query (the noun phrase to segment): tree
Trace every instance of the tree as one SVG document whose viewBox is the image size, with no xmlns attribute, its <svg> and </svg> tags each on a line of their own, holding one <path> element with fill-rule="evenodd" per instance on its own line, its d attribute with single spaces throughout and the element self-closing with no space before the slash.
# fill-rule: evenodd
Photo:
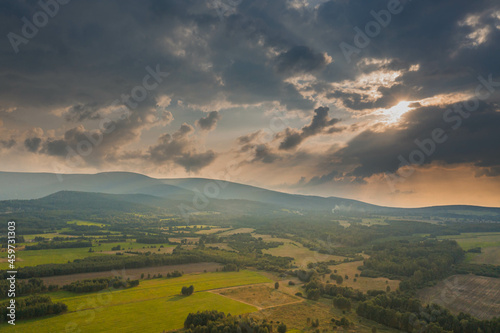
<svg viewBox="0 0 500 333">
<path fill-rule="evenodd" d="M 287 329 L 287 327 L 284 323 L 280 323 L 277 328 L 278 332 L 279 333 L 286 333 Z"/>
<path fill-rule="evenodd" d="M 275 285 L 275 289 L 278 289 L 279 287 L 279 282 L 276 282 Z"/>
<path fill-rule="evenodd" d="M 374 326 L 372 326 L 371 332 L 374 333 L 378 332 L 377 331 L 377 328 Z"/>
<path fill-rule="evenodd" d="M 348 319 L 344 317 L 342 317 L 340 321 L 340 325 L 346 328 L 350 326 L 350 323 Z"/>
<path fill-rule="evenodd" d="M 334 298 L 333 303 L 335 307 L 340 309 L 343 310 L 350 310 L 351 308 L 351 304 L 350 300 L 342 296 L 338 296 Z"/>
<path fill-rule="evenodd" d="M 194 289 L 193 285 L 192 285 L 188 287 L 184 286 L 182 287 L 181 292 L 182 295 L 187 296 L 191 295 L 194 291 Z"/>
</svg>

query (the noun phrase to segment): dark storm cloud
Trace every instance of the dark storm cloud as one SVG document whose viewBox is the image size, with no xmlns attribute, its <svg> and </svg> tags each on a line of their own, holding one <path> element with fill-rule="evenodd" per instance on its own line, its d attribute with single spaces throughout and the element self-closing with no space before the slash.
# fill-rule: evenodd
<svg viewBox="0 0 500 333">
<path fill-rule="evenodd" d="M 212 111 L 205 117 L 200 118 L 197 122 L 197 124 L 201 129 L 209 131 L 214 129 L 216 126 L 218 119 L 219 121 L 221 117 L 218 111 Z"/>
<path fill-rule="evenodd" d="M 283 138 L 279 147 L 280 150 L 288 150 L 296 147 L 304 140 L 309 137 L 325 132 L 333 133 L 342 130 L 332 127 L 340 121 L 340 119 L 334 118 L 329 118 L 328 114 L 329 108 L 327 107 L 320 107 L 315 109 L 313 118 L 310 124 L 305 126 L 299 130 L 288 128 L 282 133 L 278 134 L 278 138 Z"/>
<path fill-rule="evenodd" d="M 358 73 L 377 69 L 377 65 L 363 66 L 346 64 L 339 46 L 340 42 L 352 42 L 355 34 L 353 27 L 363 28 L 366 23 L 375 19 L 369 13 L 387 8 L 387 0 L 376 0 L 368 4 L 354 1 L 327 1 L 316 8 L 292 8 L 287 0 L 263 1 L 243 1 L 226 13 L 222 21 L 210 2 L 200 0 L 146 1 L 139 3 L 129 0 L 104 2 L 92 0 L 83 2 L 74 1 L 60 8 L 59 13 L 15 54 L 7 38 L 1 43 L 2 61 L 0 67 L 0 96 L 6 105 L 36 105 L 39 109 L 76 105 L 107 105 L 139 83 L 145 74 L 145 67 L 159 65 L 171 76 L 150 94 L 154 96 L 165 94 L 190 104 L 205 105 L 224 93 L 230 102 L 255 105 L 264 101 L 278 101 L 289 109 L 307 110 L 315 106 L 313 101 L 303 97 L 295 86 L 283 81 L 283 74 L 312 73 L 325 82 L 338 82 L 347 78 L 354 79 Z M 471 67 L 475 72 L 500 74 L 495 55 L 499 53 L 499 31 L 491 15 L 500 5 L 491 1 L 444 0 L 440 1 L 422 0 L 413 2 L 403 1 L 404 12 L 393 16 L 390 23 L 360 54 L 358 58 L 383 58 L 391 61 L 379 67 L 390 70 L 406 70 L 412 64 L 420 64 L 419 74 L 402 75 L 400 85 L 414 97 L 418 91 L 421 96 L 460 90 L 474 79 Z M 23 15 L 29 18 L 41 8 L 34 2 L 1 2 L 0 26 L 3 31 L 21 33 Z M 485 43 L 476 47 L 467 44 L 468 35 L 485 25 L 492 27 Z M 480 15 L 477 28 L 458 24 L 470 14 Z M 68 114 L 71 120 L 97 117 L 97 112 Z M 324 53 L 334 58 L 328 65 Z M 357 109 L 365 107 L 361 102 L 356 104 Z"/>
<path fill-rule="evenodd" d="M 296 109 L 305 111 L 314 107 L 314 102 L 303 97 L 296 88 L 291 84 L 283 81 L 271 71 L 268 67 L 263 64 L 252 62 L 235 62 L 223 72 L 223 78 L 229 93 L 228 100 L 236 104 L 248 104 L 259 103 L 267 101 L 278 101 L 289 109 Z"/>
<path fill-rule="evenodd" d="M 27 43 L 19 45 L 20 52 L 15 54 L 8 40 L 4 39 L 0 46 L 3 57 L 0 67 L 0 96 L 7 105 L 37 106 L 40 110 L 78 105 L 65 116 L 73 122 L 98 117 L 98 113 L 90 107 L 82 111 L 81 106 L 108 105 L 141 82 L 145 74 L 145 66 L 159 66 L 170 73 L 170 77 L 151 93 L 153 97 L 165 94 L 195 105 L 204 105 L 218 98 L 218 93 L 223 92 L 229 100 L 255 104 L 267 100 L 278 101 L 290 109 L 305 109 L 313 104 L 274 74 L 271 62 L 253 76 L 262 88 L 245 84 L 253 68 L 237 66 L 244 63 L 265 64 L 268 59 L 268 49 L 274 47 L 294 53 L 295 39 L 284 29 L 276 30 L 276 25 L 271 18 L 265 18 L 253 10 L 264 3 L 241 4 L 241 13 L 230 15 L 221 21 L 217 12 L 209 2 L 198 0 L 174 0 L 168 2 L 149 0 L 139 3 L 129 0 L 104 2 L 91 0 L 83 2 L 74 1 L 60 8 L 58 14 Z M 0 26 L 3 31 L 21 34 L 22 17 L 31 17 L 40 9 L 36 2 L 8 3 L 3 1 L 0 5 Z M 311 62 L 316 55 L 307 53 L 294 60 L 288 58 L 287 65 L 303 67 L 305 62 Z M 272 11 L 288 10 L 285 1 L 278 0 Z M 227 77 L 231 84 L 221 84 L 220 77 Z M 264 40 L 264 47 L 259 45 Z"/>
<path fill-rule="evenodd" d="M 316 53 L 307 46 L 294 46 L 289 50 L 280 54 L 276 59 L 276 70 L 280 73 L 291 74 L 302 73 L 306 73 L 322 69 L 326 66 L 327 62 L 324 55 L 320 53 Z"/>
<path fill-rule="evenodd" d="M 204 152 L 199 152 L 197 149 L 198 144 L 191 136 L 194 132 L 194 128 L 187 124 L 182 124 L 180 128 L 171 135 L 167 133 L 160 137 L 157 144 L 149 148 L 147 158 L 157 164 L 161 164 L 173 162 L 185 168 L 186 171 L 198 171 L 212 163 L 218 155 L 215 152 L 211 150 Z"/>
<path fill-rule="evenodd" d="M 334 154 L 333 159 L 340 161 L 339 165 L 350 166 L 354 168 L 348 175 L 362 178 L 381 173 L 393 173 L 407 161 L 412 164 L 415 160 L 420 165 L 427 165 L 431 163 L 437 163 L 445 165 L 472 164 L 478 168 L 485 169 L 481 172 L 485 175 L 494 175 L 500 166 L 500 130 L 500 113 L 497 107 L 481 103 L 478 110 L 465 117 L 454 111 L 454 106 L 440 107 L 424 107 L 408 112 L 404 117 L 402 126 L 396 126 L 366 130 L 348 142 L 347 146 Z M 444 142 L 437 142 L 432 138 L 435 130 L 442 134 L 438 136 Z"/>
<path fill-rule="evenodd" d="M 33 152 L 37 152 L 41 145 L 42 141 L 42 139 L 37 137 L 32 137 L 34 138 L 28 138 L 24 141 L 24 145 L 28 151 Z"/>
</svg>

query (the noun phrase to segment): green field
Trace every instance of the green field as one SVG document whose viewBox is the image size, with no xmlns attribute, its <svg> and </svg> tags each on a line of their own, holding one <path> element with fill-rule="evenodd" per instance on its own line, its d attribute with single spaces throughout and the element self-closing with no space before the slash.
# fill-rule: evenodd
<svg viewBox="0 0 500 333">
<path fill-rule="evenodd" d="M 120 245 L 122 248 L 121 253 L 125 250 L 141 250 L 151 245 L 132 242 L 121 242 L 119 243 L 102 243 L 99 247 L 94 244 L 93 249 L 96 252 L 89 252 L 89 248 L 76 248 L 54 249 L 41 250 L 17 251 L 16 256 L 16 267 L 35 266 L 35 265 L 55 263 L 64 263 L 78 259 L 82 259 L 86 257 L 99 255 L 110 254 L 111 248 Z M 8 262 L 6 261 L 8 253 L 6 252 L 0 252 L 0 269 L 8 269 Z M 156 244 L 156 248 L 152 248 L 151 251 L 156 253 L 164 253 L 169 248 L 174 247 L 173 245 L 163 244 L 164 248 L 162 248 L 160 252 L 157 251 L 161 244 Z"/>
<path fill-rule="evenodd" d="M 31 320 L 23 322 L 17 322 L 15 328 L 5 325 L 0 326 L 0 331 L 19 332 L 156 332 L 181 328 L 188 313 L 198 311 L 214 309 L 235 315 L 256 311 L 255 307 L 215 294 L 203 291 L 242 285 L 271 282 L 272 281 L 256 272 L 248 271 L 223 273 L 207 273 L 185 276 L 173 279 L 157 279 L 144 281 L 137 287 L 130 289 L 95 293 L 79 295 L 67 292 L 58 292 L 50 294 L 54 301 L 61 301 L 68 305 L 68 312 L 62 315 Z M 193 285 L 195 289 L 195 294 L 186 297 L 180 295 L 181 287 Z"/>
<path fill-rule="evenodd" d="M 466 251 L 473 248 L 481 247 L 483 253 L 466 253 L 466 261 L 471 263 L 500 265 L 500 233 L 493 233 L 465 233 L 458 235 L 442 236 L 438 238 L 445 239 L 454 239 Z"/>
</svg>

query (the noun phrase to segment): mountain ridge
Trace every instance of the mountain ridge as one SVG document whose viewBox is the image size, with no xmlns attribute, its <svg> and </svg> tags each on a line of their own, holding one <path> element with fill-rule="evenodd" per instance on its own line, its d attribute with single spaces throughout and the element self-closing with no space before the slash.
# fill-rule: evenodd
<svg viewBox="0 0 500 333">
<path fill-rule="evenodd" d="M 471 218 L 479 216 L 492 217 L 500 219 L 500 208 L 465 205 L 452 205 L 410 208 L 397 208 L 380 206 L 356 200 L 337 197 L 326 197 L 310 195 L 292 194 L 229 181 L 204 178 L 153 178 L 143 174 L 128 172 L 105 172 L 93 174 L 68 174 L 9 172 L 0 171 L 0 200 L 22 200 L 39 199 L 61 191 L 85 192 L 121 195 L 129 195 L 138 194 L 147 195 L 159 205 L 163 203 L 168 206 L 175 202 L 182 202 L 188 205 L 195 205 L 196 200 L 203 200 L 211 202 L 217 206 L 228 200 L 238 200 L 244 207 L 255 205 L 250 202 L 268 205 L 266 209 L 273 207 L 301 211 L 354 211 L 368 213 L 396 215 L 426 215 L 435 214 L 446 216 L 467 216 Z M 147 198 L 141 201 L 147 202 Z"/>
</svg>

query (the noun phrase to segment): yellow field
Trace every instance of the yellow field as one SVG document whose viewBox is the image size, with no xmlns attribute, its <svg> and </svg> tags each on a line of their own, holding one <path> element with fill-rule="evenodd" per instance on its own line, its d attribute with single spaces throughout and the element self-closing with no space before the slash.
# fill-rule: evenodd
<svg viewBox="0 0 500 333">
<path fill-rule="evenodd" d="M 261 252 L 270 254 L 274 256 L 289 257 L 295 258 L 293 264 L 297 266 L 302 268 L 307 267 L 307 263 L 313 263 L 332 260 L 343 261 L 345 257 L 326 254 L 322 254 L 308 249 L 303 246 L 299 243 L 288 240 L 285 244 L 280 246 L 276 248 L 272 248 L 267 250 L 264 250 Z M 276 241 L 281 241 L 283 240 L 277 239 L 273 239 Z"/>
<path fill-rule="evenodd" d="M 220 233 L 220 236 L 228 236 L 240 233 L 251 233 L 256 229 L 248 228 L 236 228 L 238 229 L 233 229 Z"/>
<path fill-rule="evenodd" d="M 369 320 L 357 316 L 354 311 L 343 314 L 341 310 L 335 309 L 332 305 L 331 300 L 325 300 L 324 302 L 304 301 L 304 302 L 266 309 L 261 311 L 250 314 L 250 316 L 260 320 L 265 319 L 268 321 L 280 322 L 284 322 L 289 330 L 298 330 L 304 332 L 309 331 L 314 332 L 316 329 L 307 324 L 307 318 L 314 320 L 318 319 L 320 324 L 318 328 L 321 332 L 324 330 L 338 332 L 353 332 L 370 333 L 373 326 L 377 327 L 377 332 L 398 332 L 397 330 L 388 328 Z M 347 330 L 342 328 L 338 328 L 334 330 L 331 321 L 332 317 L 338 320 L 344 316 L 355 325 Z"/>
<path fill-rule="evenodd" d="M 257 285 L 253 286 L 247 286 L 220 290 L 215 292 L 231 299 L 243 302 L 247 304 L 252 305 L 259 309 L 269 308 L 286 304 L 302 302 L 304 299 L 294 296 L 292 296 L 279 290 L 277 290 L 271 285 Z"/>
<path fill-rule="evenodd" d="M 400 280 L 392 280 L 385 278 L 381 277 L 377 278 L 361 277 L 355 277 L 355 274 L 361 275 L 361 271 L 357 268 L 363 265 L 363 261 L 356 261 L 354 262 L 345 263 L 338 265 L 333 265 L 328 267 L 333 271 L 337 270 L 336 274 L 340 275 L 344 278 L 342 286 L 351 287 L 365 292 L 369 290 L 386 290 L 387 286 L 391 287 L 391 291 L 396 290 L 399 286 Z M 349 279 L 345 279 L 345 275 L 348 275 Z M 325 280 L 329 279 L 328 275 Z M 331 283 L 335 283 L 333 280 Z M 353 280 L 356 279 L 356 282 Z"/>
</svg>

